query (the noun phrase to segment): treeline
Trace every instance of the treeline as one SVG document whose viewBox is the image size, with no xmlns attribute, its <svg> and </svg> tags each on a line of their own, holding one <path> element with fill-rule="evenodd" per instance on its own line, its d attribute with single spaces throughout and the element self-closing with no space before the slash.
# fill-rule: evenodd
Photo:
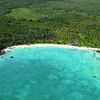
<svg viewBox="0 0 100 100">
<path fill-rule="evenodd" d="M 0 35 L 0 49 L 2 49 L 9 46 L 13 45 L 24 44 L 34 43 L 43 42 L 48 42 L 48 44 L 51 40 L 52 42 L 55 36 L 56 38 L 56 36 L 53 32 L 52 30 L 46 29 L 33 28 L 31 29 L 30 29 L 24 32 L 25 33 L 18 34 L 12 33 L 14 34 L 7 34 L 9 35 L 6 34 L 4 38 L 3 34 L 1 37 Z"/>
</svg>

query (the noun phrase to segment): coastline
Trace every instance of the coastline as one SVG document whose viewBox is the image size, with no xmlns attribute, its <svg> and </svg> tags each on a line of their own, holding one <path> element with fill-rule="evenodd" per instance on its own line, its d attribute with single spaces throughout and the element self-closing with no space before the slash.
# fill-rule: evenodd
<svg viewBox="0 0 100 100">
<path fill-rule="evenodd" d="M 97 51 L 99 52 L 100 50 L 100 48 L 96 48 L 84 47 L 80 47 L 71 45 L 59 44 L 28 44 L 30 45 L 27 44 L 25 45 L 16 45 L 8 47 L 2 50 L 1 52 L 5 52 L 5 53 L 10 50 L 16 48 L 25 48 L 29 47 L 27 48 L 32 47 L 49 47 L 47 46 L 51 47 L 55 47 L 68 48 L 73 49 L 84 50 Z"/>
</svg>

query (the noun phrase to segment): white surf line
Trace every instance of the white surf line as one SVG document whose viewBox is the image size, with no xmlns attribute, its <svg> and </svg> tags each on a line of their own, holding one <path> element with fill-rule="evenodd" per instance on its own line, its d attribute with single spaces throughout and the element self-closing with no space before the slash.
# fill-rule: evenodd
<svg viewBox="0 0 100 100">
<path fill-rule="evenodd" d="M 32 44 L 28 45 L 17 45 L 8 47 L 2 51 L 6 51 L 5 52 L 10 50 L 14 48 L 25 48 L 29 47 L 27 48 L 32 47 L 57 47 L 68 48 L 73 49 L 86 50 L 99 51 L 100 51 L 100 48 L 95 48 L 83 47 L 79 47 L 71 45 L 59 44 Z"/>
</svg>

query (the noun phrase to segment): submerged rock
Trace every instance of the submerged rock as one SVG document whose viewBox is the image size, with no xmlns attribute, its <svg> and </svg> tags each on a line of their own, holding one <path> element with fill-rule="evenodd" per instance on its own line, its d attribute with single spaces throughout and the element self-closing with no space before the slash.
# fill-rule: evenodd
<svg viewBox="0 0 100 100">
<path fill-rule="evenodd" d="M 0 56 L 6 53 L 5 51 L 0 51 Z"/>
<path fill-rule="evenodd" d="M 15 58 L 12 56 L 10 56 L 10 58 Z"/>
</svg>

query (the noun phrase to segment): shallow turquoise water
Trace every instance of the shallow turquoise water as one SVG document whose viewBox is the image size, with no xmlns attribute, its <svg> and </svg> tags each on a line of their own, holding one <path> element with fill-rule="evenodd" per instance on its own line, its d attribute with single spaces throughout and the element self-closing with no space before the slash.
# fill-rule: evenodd
<svg viewBox="0 0 100 100">
<path fill-rule="evenodd" d="M 81 50 L 73 49 L 69 49 L 57 47 L 32 47 L 30 48 L 19 48 L 21 49 L 16 48 L 11 50 L 7 54 L 0 56 L 0 100 L 100 100 L 100 54 L 93 51 Z"/>
</svg>

